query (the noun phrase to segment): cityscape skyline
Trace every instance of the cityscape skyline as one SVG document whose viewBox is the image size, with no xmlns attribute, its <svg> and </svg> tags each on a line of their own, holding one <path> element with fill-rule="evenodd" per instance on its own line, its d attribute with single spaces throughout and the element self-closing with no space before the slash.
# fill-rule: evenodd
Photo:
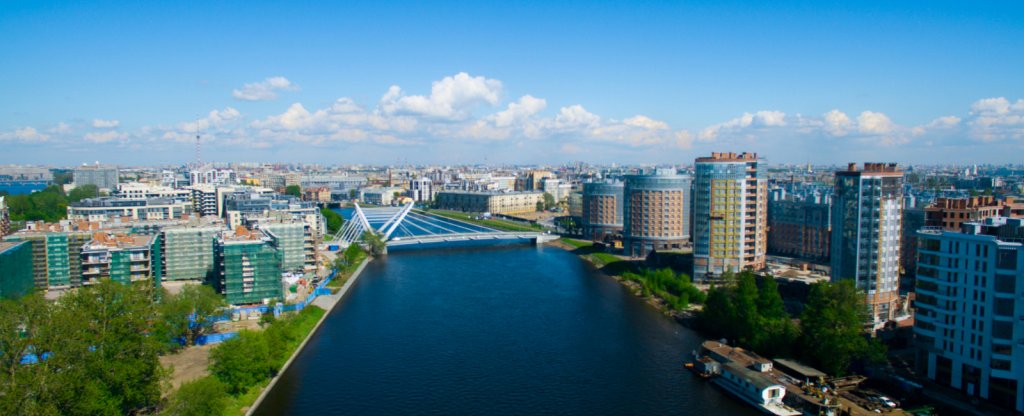
<svg viewBox="0 0 1024 416">
<path fill-rule="evenodd" d="M 172 164 L 193 160 L 195 135 L 201 135 L 206 160 L 365 163 L 561 163 L 577 160 L 595 163 L 676 163 L 714 151 L 755 151 L 773 163 L 843 163 L 856 160 L 882 160 L 903 163 L 1012 163 L 1024 137 L 1024 85 L 1013 71 L 1024 63 L 1024 7 L 1004 2 L 975 7 L 953 3 L 865 4 L 812 10 L 791 2 L 769 7 L 751 4 L 619 5 L 424 6 L 399 3 L 387 13 L 358 6 L 283 7 L 263 4 L 206 6 L 202 10 L 156 5 L 130 7 L 40 3 L 10 4 L 1 19 L 0 54 L 28 64 L 0 67 L 0 87 L 8 98 L 0 107 L 0 163 L 78 164 L 85 162 Z"/>
</svg>

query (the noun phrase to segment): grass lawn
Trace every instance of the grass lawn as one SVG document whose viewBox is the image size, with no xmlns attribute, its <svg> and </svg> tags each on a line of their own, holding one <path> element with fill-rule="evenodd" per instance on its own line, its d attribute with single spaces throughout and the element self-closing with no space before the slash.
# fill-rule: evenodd
<svg viewBox="0 0 1024 416">
<path fill-rule="evenodd" d="M 431 214 L 454 219 L 469 223 L 505 231 L 512 231 L 537 232 L 541 231 L 541 227 L 524 224 L 497 218 L 475 220 L 474 215 L 468 213 L 453 211 L 432 209 L 424 212 Z"/>
<path fill-rule="evenodd" d="M 562 238 L 561 241 L 577 249 L 581 248 L 585 248 L 593 246 L 593 243 L 588 241 L 578 240 L 566 238 Z"/>
<path fill-rule="evenodd" d="M 623 261 L 623 260 L 614 255 L 607 253 L 599 252 L 589 254 L 592 260 L 595 264 L 595 266 L 600 267 L 606 266 L 614 263 Z"/>
</svg>

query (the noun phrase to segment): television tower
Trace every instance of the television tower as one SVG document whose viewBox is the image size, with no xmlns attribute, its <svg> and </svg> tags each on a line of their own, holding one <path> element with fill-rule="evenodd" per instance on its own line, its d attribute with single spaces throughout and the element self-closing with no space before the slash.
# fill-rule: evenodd
<svg viewBox="0 0 1024 416">
<path fill-rule="evenodd" d="M 201 160 L 201 142 L 200 135 L 196 135 L 195 149 L 196 161 L 196 169 L 200 169 L 202 165 Z"/>
</svg>

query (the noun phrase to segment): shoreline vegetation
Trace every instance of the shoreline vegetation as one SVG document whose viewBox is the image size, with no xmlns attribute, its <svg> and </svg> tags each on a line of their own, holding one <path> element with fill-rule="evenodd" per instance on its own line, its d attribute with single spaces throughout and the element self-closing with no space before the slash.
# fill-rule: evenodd
<svg viewBox="0 0 1024 416">
<path fill-rule="evenodd" d="M 626 287 L 635 295 L 642 298 L 649 304 L 667 316 L 688 327 L 693 327 L 693 320 L 702 309 L 702 305 L 706 298 L 705 293 L 692 284 L 688 275 L 675 273 L 668 267 L 648 267 L 642 259 L 629 259 L 602 251 L 591 242 L 564 237 L 546 244 L 572 252 L 607 276 L 617 281 Z"/>
<path fill-rule="evenodd" d="M 241 330 L 238 336 L 215 346 L 210 351 L 208 375 L 182 383 L 180 387 L 168 392 L 166 404 L 158 415 L 216 415 L 235 416 L 252 414 L 269 391 L 310 339 L 368 262 L 374 258 L 356 244 L 350 249 L 340 253 L 334 263 L 337 273 L 327 286 L 332 292 L 327 302 L 318 301 L 307 305 L 298 313 L 274 319 L 265 317 L 261 323 L 262 330 Z"/>
<path fill-rule="evenodd" d="M 812 284 L 802 313 L 793 316 L 786 310 L 776 282 L 772 277 L 759 277 L 748 271 L 724 276 L 705 290 L 695 287 L 686 274 L 676 274 L 671 269 L 685 269 L 687 264 L 692 267 L 692 257 L 672 258 L 673 253 L 664 253 L 651 259 L 629 259 L 608 253 L 587 241 L 563 238 L 547 244 L 572 252 L 593 265 L 604 274 L 618 281 L 658 310 L 706 338 L 728 340 L 729 344 L 745 348 L 772 357 L 797 359 L 836 377 L 862 371 L 873 365 L 884 363 L 886 347 L 876 339 L 865 336 L 862 325 L 865 318 L 864 295 L 848 280 Z"/>
</svg>

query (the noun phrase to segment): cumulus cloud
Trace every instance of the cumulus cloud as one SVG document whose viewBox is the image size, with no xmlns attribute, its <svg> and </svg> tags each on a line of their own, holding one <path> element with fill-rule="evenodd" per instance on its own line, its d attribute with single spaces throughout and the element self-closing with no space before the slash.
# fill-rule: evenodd
<svg viewBox="0 0 1024 416">
<path fill-rule="evenodd" d="M 579 104 L 561 108 L 555 119 L 555 125 L 559 128 L 589 128 L 596 127 L 601 121 L 600 117 L 588 111 L 581 105 L 577 105 Z"/>
<path fill-rule="evenodd" d="M 93 128 L 105 129 L 118 127 L 120 123 L 119 120 L 113 120 L 93 119 L 92 124 Z"/>
<path fill-rule="evenodd" d="M 84 140 L 94 143 L 106 143 L 111 142 L 117 140 L 122 140 L 128 137 L 126 133 L 124 133 L 112 130 L 100 132 L 91 132 L 84 135 Z"/>
<path fill-rule="evenodd" d="M 473 77 L 463 71 L 453 76 L 446 77 L 441 80 L 433 82 L 429 96 L 419 95 L 406 95 L 402 89 L 396 85 L 391 86 L 380 101 L 380 107 L 386 114 L 409 114 L 420 115 L 445 119 L 463 119 L 467 117 L 472 109 L 482 104 L 498 105 L 502 91 L 502 85 L 500 81 L 479 76 Z"/>
<path fill-rule="evenodd" d="M 344 96 L 325 106 L 313 106 L 298 101 L 280 107 L 279 112 L 248 121 L 235 107 L 216 108 L 200 118 L 170 125 L 147 126 L 126 132 L 117 119 L 96 119 L 39 127 L 24 127 L 0 132 L 0 141 L 16 144 L 50 141 L 48 145 L 81 146 L 82 141 L 111 147 L 172 149 L 194 141 L 196 134 L 202 134 L 204 146 L 287 150 L 291 145 L 328 146 L 338 143 L 390 146 L 432 145 L 431 149 L 466 149 L 466 143 L 475 142 L 494 150 L 532 147 L 585 157 L 614 154 L 619 150 L 641 158 L 668 158 L 679 149 L 694 149 L 698 154 L 728 147 L 788 156 L 798 152 L 822 153 L 869 152 L 888 147 L 886 155 L 911 154 L 928 146 L 969 146 L 969 139 L 994 142 L 1024 139 L 1024 100 L 1013 101 L 1003 97 L 981 99 L 964 108 L 965 114 L 945 115 L 913 127 L 899 125 L 885 113 L 870 110 L 849 113 L 837 108 L 821 115 L 788 114 L 780 110 L 750 111 L 719 123 L 697 126 L 693 132 L 645 115 L 598 115 L 576 102 L 548 109 L 549 100 L 530 94 L 505 100 L 502 81 L 460 73 L 431 82 L 428 94 L 410 94 L 397 85 L 385 88 L 378 102 L 361 103 Z M 266 80 L 266 88 L 248 84 L 237 92 L 252 97 L 262 94 L 260 88 L 271 93 L 294 87 L 290 82 Z M 680 162 L 693 156 L 679 151 Z"/>
<path fill-rule="evenodd" d="M 980 99 L 971 105 L 969 128 L 969 135 L 971 139 L 984 142 L 993 142 L 1011 139 L 1016 140 L 1024 139 L 1024 99 L 1019 99 L 1014 103 L 1004 97 Z"/>
<path fill-rule="evenodd" d="M 843 112 L 837 109 L 833 109 L 823 116 L 824 124 L 824 130 L 829 134 L 833 136 L 845 136 L 849 131 L 853 124 L 851 119 Z"/>
<path fill-rule="evenodd" d="M 858 130 L 862 133 L 879 135 L 888 133 L 892 131 L 894 126 L 890 118 L 881 112 L 865 111 L 858 116 L 857 120 Z"/>
<path fill-rule="evenodd" d="M 237 99 L 247 101 L 264 101 L 277 99 L 279 91 L 297 91 L 299 87 L 283 76 L 276 76 L 274 77 L 269 77 L 260 82 L 248 83 L 241 88 L 232 90 L 232 96 Z"/>
<path fill-rule="evenodd" d="M 701 141 L 708 142 L 716 140 L 720 133 L 736 133 L 750 127 L 758 128 L 763 127 L 777 127 L 786 125 L 785 116 L 785 112 L 764 110 L 753 113 L 744 113 L 739 117 L 717 124 L 707 127 L 702 130 L 698 138 Z"/>
<path fill-rule="evenodd" d="M 184 133 L 197 133 L 212 128 L 218 128 L 226 124 L 240 119 L 242 115 L 238 110 L 231 107 L 227 107 L 222 110 L 211 110 L 206 117 L 188 122 L 182 123 L 178 126 Z"/>
<path fill-rule="evenodd" d="M 39 132 L 33 127 L 21 127 L 12 131 L 4 132 L 0 132 L 0 141 L 38 142 L 43 142 L 49 140 L 51 136 Z"/>
</svg>

